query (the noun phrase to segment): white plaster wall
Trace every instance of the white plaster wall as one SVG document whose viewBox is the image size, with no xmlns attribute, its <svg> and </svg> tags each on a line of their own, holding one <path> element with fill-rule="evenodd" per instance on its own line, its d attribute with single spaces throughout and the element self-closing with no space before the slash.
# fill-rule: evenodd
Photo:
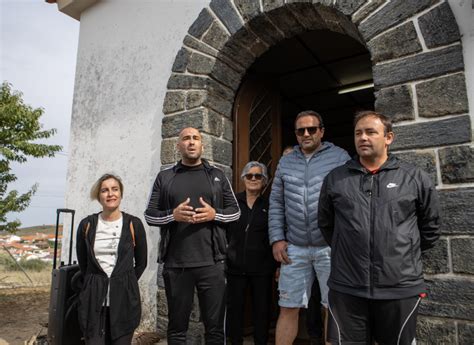
<svg viewBox="0 0 474 345">
<path fill-rule="evenodd" d="M 462 38 L 465 72 L 470 112 L 471 120 L 472 136 L 474 139 L 474 0 L 448 0 L 458 24 Z"/>
<path fill-rule="evenodd" d="M 100 204 L 89 200 L 89 190 L 96 179 L 106 172 L 116 173 L 123 179 L 125 191 L 121 209 L 142 218 L 152 183 L 160 167 L 160 156 L 162 105 L 173 62 L 189 27 L 197 17 L 201 9 L 208 4 L 208 0 L 104 0 L 83 12 L 81 17 L 74 97 L 72 115 L 66 198 L 66 206 L 76 210 L 76 226 L 84 216 L 100 210 Z M 146 226 L 149 252 L 149 266 L 140 281 L 144 309 L 141 329 L 155 330 L 156 324 L 156 286 L 158 229 Z M 63 254 L 68 251 L 69 235 L 65 232 Z M 65 218 L 65 230 L 71 225 Z"/>
</svg>

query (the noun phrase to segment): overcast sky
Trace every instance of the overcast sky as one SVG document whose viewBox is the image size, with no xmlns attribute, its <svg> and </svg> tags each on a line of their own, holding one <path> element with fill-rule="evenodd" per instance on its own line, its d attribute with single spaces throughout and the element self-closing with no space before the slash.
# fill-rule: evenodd
<svg viewBox="0 0 474 345">
<path fill-rule="evenodd" d="M 58 11 L 56 4 L 49 4 L 42 0 L 0 0 L 1 17 L 0 80 L 10 82 L 15 90 L 22 91 L 24 102 L 35 108 L 40 107 L 44 109 L 44 115 L 40 120 L 45 129 L 56 128 L 57 134 L 48 140 L 48 144 L 58 144 L 63 146 L 63 151 L 54 158 L 36 159 L 29 159 L 27 163 L 14 166 L 14 172 L 19 180 L 10 186 L 20 192 L 26 192 L 33 184 L 38 183 L 39 187 L 28 209 L 19 214 L 9 214 L 9 221 L 18 218 L 24 226 L 54 224 L 56 220 L 56 209 L 64 206 L 64 202 L 71 113 L 79 29 L 79 22 Z"/>
</svg>

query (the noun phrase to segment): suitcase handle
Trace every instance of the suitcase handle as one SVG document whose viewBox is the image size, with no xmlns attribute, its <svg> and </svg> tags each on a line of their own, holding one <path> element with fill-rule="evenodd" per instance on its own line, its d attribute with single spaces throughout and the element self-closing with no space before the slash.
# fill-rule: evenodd
<svg viewBox="0 0 474 345">
<path fill-rule="evenodd" d="M 54 249 L 53 264 L 53 269 L 56 269 L 57 263 L 57 251 L 58 243 L 59 221 L 59 217 L 61 213 L 68 213 L 72 214 L 71 226 L 70 237 L 69 252 L 69 256 L 68 265 L 71 265 L 72 255 L 73 233 L 74 220 L 75 210 L 71 209 L 63 208 L 56 210 L 57 216 L 56 222 L 55 239 Z"/>
<path fill-rule="evenodd" d="M 64 208 L 62 209 L 57 209 L 56 211 L 58 215 L 61 213 L 70 213 L 75 214 L 75 210 L 71 209 Z"/>
</svg>

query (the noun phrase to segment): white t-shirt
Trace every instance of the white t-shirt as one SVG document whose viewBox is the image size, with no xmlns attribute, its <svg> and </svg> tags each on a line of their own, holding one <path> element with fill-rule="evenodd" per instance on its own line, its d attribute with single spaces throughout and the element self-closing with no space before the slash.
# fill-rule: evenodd
<svg viewBox="0 0 474 345">
<path fill-rule="evenodd" d="M 117 250 L 121 234 L 123 222 L 123 217 L 111 222 L 103 220 L 102 216 L 100 214 L 97 226 L 94 247 L 94 252 L 97 260 L 104 272 L 110 277 L 116 264 L 117 254 Z"/>
<path fill-rule="evenodd" d="M 117 258 L 117 250 L 121 234 L 123 222 L 123 217 L 111 222 L 103 220 L 102 216 L 99 215 L 95 238 L 94 249 L 95 256 L 99 264 L 108 277 L 110 277 L 114 269 Z M 105 306 L 109 305 L 110 287 L 109 283 L 107 294 L 107 297 L 103 305 Z"/>
</svg>

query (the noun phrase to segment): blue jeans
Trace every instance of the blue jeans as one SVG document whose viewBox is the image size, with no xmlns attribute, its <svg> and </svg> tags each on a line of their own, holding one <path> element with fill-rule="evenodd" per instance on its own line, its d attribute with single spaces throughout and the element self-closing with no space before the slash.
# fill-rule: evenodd
<svg viewBox="0 0 474 345">
<path fill-rule="evenodd" d="M 319 247 L 314 247 L 310 246 L 306 247 L 289 244 L 287 251 L 291 264 L 285 265 L 281 264 L 279 283 L 279 306 L 290 308 L 307 308 L 309 300 L 311 296 L 311 289 L 316 274 L 319 282 L 321 294 L 321 304 L 327 308 L 328 289 L 327 282 L 330 272 L 330 262 L 331 250 L 329 246 Z"/>
</svg>

